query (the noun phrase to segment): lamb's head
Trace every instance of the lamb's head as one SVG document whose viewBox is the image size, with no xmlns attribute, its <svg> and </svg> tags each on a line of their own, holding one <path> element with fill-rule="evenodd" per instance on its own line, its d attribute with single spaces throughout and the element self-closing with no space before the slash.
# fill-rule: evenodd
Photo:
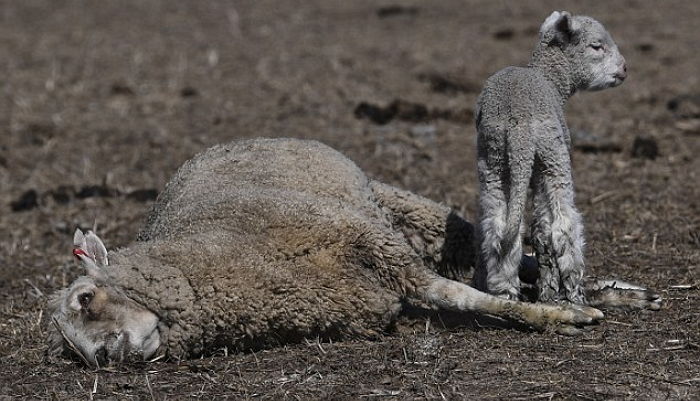
<svg viewBox="0 0 700 401">
<path fill-rule="evenodd" d="M 545 20 L 540 29 L 540 40 L 535 51 L 535 58 L 541 57 L 553 50 L 564 55 L 567 70 L 569 74 L 569 78 L 575 89 L 590 90 L 599 90 L 620 85 L 627 76 L 627 69 L 625 59 L 610 35 L 600 22 L 586 16 L 573 16 L 565 11 L 561 12 L 555 11 Z M 540 63 L 548 62 L 557 63 L 562 61 L 557 58 L 552 60 L 540 60 Z"/>
<path fill-rule="evenodd" d="M 106 269 L 115 267 L 108 267 L 107 252 L 101 240 L 92 231 L 84 234 L 78 229 L 74 237 L 74 254 L 78 262 L 86 271 L 87 275 L 79 277 L 69 287 L 56 292 L 49 303 L 51 318 L 49 329 L 50 353 L 56 355 L 67 353 L 74 353 L 90 366 L 103 366 L 108 363 L 150 358 L 160 346 L 160 336 L 157 327 L 158 319 L 156 315 L 122 293 L 117 287 L 110 285 Z"/>
</svg>

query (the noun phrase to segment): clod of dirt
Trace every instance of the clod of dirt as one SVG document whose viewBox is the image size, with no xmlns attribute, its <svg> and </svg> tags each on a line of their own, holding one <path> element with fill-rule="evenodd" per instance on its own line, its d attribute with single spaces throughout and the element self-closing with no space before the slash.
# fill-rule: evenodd
<svg viewBox="0 0 700 401">
<path fill-rule="evenodd" d="M 574 145 L 575 149 L 584 153 L 591 153 L 595 154 L 600 153 L 619 153 L 622 151 L 622 147 L 618 143 L 612 142 L 603 142 L 597 143 L 593 142 L 591 143 L 578 143 Z"/>
<path fill-rule="evenodd" d="M 104 185 L 87 185 L 82 187 L 76 194 L 76 198 L 83 199 L 93 197 L 113 197 L 118 195 L 117 191 L 110 188 Z"/>
<path fill-rule="evenodd" d="M 113 83 L 110 89 L 110 94 L 113 95 L 131 96 L 134 95 L 134 91 L 127 85 L 126 84 L 117 82 L 118 83 Z"/>
<path fill-rule="evenodd" d="M 636 47 L 639 51 L 644 52 L 651 52 L 653 49 L 654 51 L 654 45 L 650 43 L 641 43 L 636 46 Z"/>
<path fill-rule="evenodd" d="M 362 102 L 355 108 L 354 113 L 355 117 L 359 119 L 366 118 L 375 123 L 375 124 L 384 125 L 390 122 L 396 114 L 396 110 L 389 107 L 382 107 L 365 102 Z"/>
<path fill-rule="evenodd" d="M 52 197 L 55 202 L 60 204 L 64 204 L 68 203 L 75 194 L 75 189 L 69 186 L 62 185 L 51 191 L 48 191 L 48 195 Z"/>
<path fill-rule="evenodd" d="M 449 94 L 466 93 L 476 93 L 480 91 L 480 86 L 470 82 L 461 82 L 455 79 L 436 74 L 419 74 L 418 79 L 424 82 L 428 82 L 432 91 L 439 93 Z"/>
<path fill-rule="evenodd" d="M 574 149 L 584 153 L 591 153 L 595 154 L 600 153 L 618 153 L 622 152 L 622 146 L 618 143 L 614 141 L 604 139 L 585 130 L 572 130 L 571 135 Z"/>
<path fill-rule="evenodd" d="M 430 113 L 427 107 L 422 104 L 409 102 L 401 100 L 395 100 L 389 107 L 394 110 L 397 118 L 401 120 L 413 122 L 424 122 L 430 119 Z"/>
<path fill-rule="evenodd" d="M 32 145 L 42 146 L 48 141 L 56 135 L 56 128 L 54 124 L 50 122 L 32 122 L 27 125 L 24 129 L 24 133 L 23 137 L 25 142 Z"/>
<path fill-rule="evenodd" d="M 464 109 L 456 111 L 445 109 L 430 109 L 426 106 L 422 104 L 396 99 L 391 103 L 384 107 L 365 102 L 361 102 L 354 110 L 355 117 L 360 119 L 366 118 L 375 123 L 380 125 L 384 125 L 395 119 L 417 123 L 426 122 L 439 119 L 461 123 L 467 123 L 471 121 L 472 117 L 472 111 L 468 109 Z"/>
<path fill-rule="evenodd" d="M 158 191 L 152 188 L 142 189 L 137 189 L 127 193 L 124 193 L 117 189 L 109 187 L 105 185 L 86 185 L 77 190 L 73 186 L 63 185 L 40 194 L 35 190 L 26 191 L 22 196 L 15 201 L 11 203 L 12 211 L 18 211 L 29 210 L 38 206 L 47 199 L 51 199 L 57 204 L 65 205 L 75 199 L 83 199 L 97 197 L 125 197 L 126 199 L 138 202 L 147 202 L 155 200 L 158 195 Z"/>
<path fill-rule="evenodd" d="M 181 97 L 185 98 L 198 96 L 199 93 L 198 90 L 192 87 L 187 86 L 187 87 L 182 88 L 180 92 Z"/>
<path fill-rule="evenodd" d="M 420 10 L 416 7 L 407 7 L 396 5 L 391 5 L 389 6 L 382 7 L 377 10 L 377 16 L 380 18 L 384 18 L 402 15 L 416 16 Z"/>
<path fill-rule="evenodd" d="M 667 102 L 667 109 L 673 112 L 678 118 L 700 118 L 700 94 L 686 94 L 674 97 Z"/>
<path fill-rule="evenodd" d="M 25 192 L 16 200 L 10 203 L 11 207 L 14 212 L 25 211 L 30 210 L 38 206 L 38 195 L 36 190 L 32 189 Z"/>
<path fill-rule="evenodd" d="M 493 37 L 498 40 L 509 40 L 513 38 L 515 34 L 514 30 L 510 28 L 505 28 L 496 31 L 493 33 Z"/>
<path fill-rule="evenodd" d="M 659 152 L 658 145 L 655 139 L 649 137 L 645 137 L 637 136 L 634 141 L 632 149 L 632 158 L 640 158 L 652 160 L 659 156 Z"/>
<path fill-rule="evenodd" d="M 157 199 L 158 191 L 155 189 L 139 189 L 131 192 L 126 195 L 126 198 L 132 200 L 139 202 L 145 202 Z"/>
</svg>

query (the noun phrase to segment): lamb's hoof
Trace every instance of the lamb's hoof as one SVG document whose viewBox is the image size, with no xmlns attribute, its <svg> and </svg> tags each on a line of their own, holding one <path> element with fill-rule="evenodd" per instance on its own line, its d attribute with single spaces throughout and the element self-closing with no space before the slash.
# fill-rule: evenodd
<svg viewBox="0 0 700 401">
<path fill-rule="evenodd" d="M 643 287 L 619 281 L 600 281 L 593 284 L 587 292 L 588 304 L 593 307 L 607 309 L 636 310 L 648 310 L 657 311 L 661 309 L 662 299 L 660 295 L 653 291 Z"/>
</svg>

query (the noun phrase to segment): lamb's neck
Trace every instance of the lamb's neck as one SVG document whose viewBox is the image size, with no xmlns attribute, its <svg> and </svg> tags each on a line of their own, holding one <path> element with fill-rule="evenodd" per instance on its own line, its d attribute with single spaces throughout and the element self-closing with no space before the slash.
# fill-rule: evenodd
<svg viewBox="0 0 700 401">
<path fill-rule="evenodd" d="M 563 106 L 576 90 L 576 84 L 571 77 L 571 67 L 567 58 L 558 47 L 539 44 L 535 49 L 533 53 L 528 67 L 541 70 L 546 78 L 555 85 L 561 97 L 560 101 Z"/>
</svg>

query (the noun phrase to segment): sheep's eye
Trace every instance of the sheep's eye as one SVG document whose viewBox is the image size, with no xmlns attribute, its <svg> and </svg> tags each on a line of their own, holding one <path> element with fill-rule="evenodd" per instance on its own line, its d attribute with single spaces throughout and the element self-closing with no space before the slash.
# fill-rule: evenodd
<svg viewBox="0 0 700 401">
<path fill-rule="evenodd" d="M 86 292 L 79 295 L 78 300 L 80 304 L 83 309 L 87 309 L 93 297 L 93 293 L 89 292 Z"/>
<path fill-rule="evenodd" d="M 602 50 L 604 47 L 601 43 L 597 42 L 593 42 L 595 43 L 592 43 L 588 46 L 597 51 L 599 50 Z"/>
</svg>

